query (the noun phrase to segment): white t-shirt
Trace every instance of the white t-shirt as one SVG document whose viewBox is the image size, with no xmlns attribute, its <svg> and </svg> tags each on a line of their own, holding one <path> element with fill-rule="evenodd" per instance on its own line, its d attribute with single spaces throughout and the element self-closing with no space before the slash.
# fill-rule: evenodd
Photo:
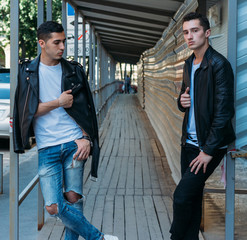
<svg viewBox="0 0 247 240">
<path fill-rule="evenodd" d="M 194 65 L 194 61 L 193 60 L 191 75 L 190 95 L 191 101 L 191 106 L 189 112 L 189 117 L 187 127 L 188 138 L 190 138 L 186 140 L 186 142 L 196 146 L 198 146 L 198 141 L 196 132 L 196 128 L 194 110 L 194 76 L 196 71 L 200 66 L 201 63 Z"/>
<path fill-rule="evenodd" d="M 34 121 L 34 130 L 38 149 L 46 147 L 53 146 L 75 140 L 82 137 L 82 132 L 80 128 L 76 123 L 67 113 L 63 107 L 59 107 L 49 112 L 44 115 L 36 117 Z M 54 100 L 58 98 L 61 94 L 61 86 L 62 72 L 62 68 L 60 63 L 54 66 L 48 66 L 40 62 L 39 69 L 39 98 L 41 102 L 46 102 Z"/>
</svg>

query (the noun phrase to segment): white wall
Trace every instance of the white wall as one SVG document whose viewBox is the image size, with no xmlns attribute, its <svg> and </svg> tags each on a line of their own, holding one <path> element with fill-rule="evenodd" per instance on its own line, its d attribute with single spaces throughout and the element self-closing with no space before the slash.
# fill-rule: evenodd
<svg viewBox="0 0 247 240">
<path fill-rule="evenodd" d="M 221 18 L 219 24 L 216 25 L 211 27 L 211 34 L 210 43 L 213 47 L 216 50 L 226 57 L 227 57 L 227 46 L 228 26 L 228 1 L 224 0 L 222 0 L 218 2 L 216 7 L 219 9 L 220 13 L 221 16 L 219 17 Z"/>
</svg>

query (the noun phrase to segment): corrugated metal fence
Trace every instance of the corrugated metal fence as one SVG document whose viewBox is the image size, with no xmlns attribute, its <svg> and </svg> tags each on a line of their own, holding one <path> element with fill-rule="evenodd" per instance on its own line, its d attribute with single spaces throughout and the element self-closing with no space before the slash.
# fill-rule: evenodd
<svg viewBox="0 0 247 240">
<path fill-rule="evenodd" d="M 172 21 L 164 32 L 162 37 L 155 47 L 145 52 L 142 56 L 138 64 L 138 97 L 141 104 L 145 109 L 150 120 L 165 150 L 168 161 L 173 174 L 174 181 L 178 181 L 180 177 L 180 172 L 179 168 L 180 164 L 180 146 L 181 128 L 183 115 L 177 108 L 177 97 L 180 91 L 181 85 L 184 61 L 191 53 L 186 46 L 183 39 L 182 28 L 181 22 L 184 15 L 196 9 L 198 5 L 197 1 L 193 0 L 186 0 L 177 12 Z"/>
<path fill-rule="evenodd" d="M 247 151 L 247 14 L 246 16 L 247 8 L 247 0 L 238 0 L 238 24 L 237 29 L 238 33 L 237 38 L 237 73 L 236 96 L 236 136 L 237 134 L 236 147 L 238 148 L 242 148 L 244 147 Z"/>
</svg>

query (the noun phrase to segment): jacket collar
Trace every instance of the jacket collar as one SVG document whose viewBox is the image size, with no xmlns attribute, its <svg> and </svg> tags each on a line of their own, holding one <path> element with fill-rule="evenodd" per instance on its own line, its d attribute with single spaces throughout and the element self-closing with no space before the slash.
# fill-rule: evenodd
<svg viewBox="0 0 247 240">
<path fill-rule="evenodd" d="M 38 71 L 39 64 L 40 60 L 40 55 L 38 56 L 33 60 L 31 61 L 29 65 L 26 69 L 26 71 L 28 71 L 33 72 Z"/>
<path fill-rule="evenodd" d="M 28 65 L 25 70 L 27 72 L 33 73 L 30 76 L 30 83 L 37 93 L 39 92 L 39 81 L 38 72 L 39 68 L 40 58 L 41 55 L 39 55 L 33 60 Z M 62 89 L 61 89 L 63 92 L 64 88 L 64 82 L 67 76 L 73 74 L 75 74 L 75 70 L 73 65 L 68 63 L 64 58 L 61 58 L 62 74 L 62 86 L 61 84 Z"/>
<path fill-rule="evenodd" d="M 38 56 L 33 60 L 31 61 L 29 65 L 26 69 L 26 71 L 35 72 L 37 71 L 38 72 L 39 65 L 40 61 L 40 58 L 41 54 L 38 55 L 40 56 Z M 61 65 L 64 73 L 65 70 L 68 70 L 69 64 L 67 64 L 67 61 L 63 58 L 61 58 Z"/>
<path fill-rule="evenodd" d="M 62 58 L 61 61 L 62 71 L 61 88 L 62 93 L 65 89 L 65 82 L 68 81 L 69 78 L 67 77 L 71 76 L 75 75 L 75 65 L 69 64 L 70 63 L 66 60 Z M 66 79 L 67 78 L 67 81 Z"/>
<path fill-rule="evenodd" d="M 211 58 L 212 54 L 213 50 L 214 51 L 212 47 L 211 48 L 210 44 L 206 51 L 203 57 L 202 64 L 201 62 L 200 68 L 205 69 L 207 68 L 209 63 L 209 59 Z M 188 64 L 189 64 L 190 68 L 190 70 L 193 62 L 194 57 L 195 57 L 194 53 L 186 60 L 184 61 Z"/>
<path fill-rule="evenodd" d="M 63 75 L 67 75 L 72 73 L 70 72 L 74 72 L 74 69 L 71 64 L 67 63 L 69 62 L 63 58 L 61 59 L 61 63 Z"/>
<path fill-rule="evenodd" d="M 42 55 L 38 54 L 40 55 L 38 56 L 28 64 L 25 70 L 27 72 L 32 74 L 29 74 L 29 82 L 36 93 L 39 94 L 39 72 L 40 56 Z M 70 71 L 69 70 L 69 65 L 66 60 L 62 58 L 61 60 L 62 72 L 62 92 L 63 90 L 63 89 L 65 77 Z"/>
<path fill-rule="evenodd" d="M 28 75 L 28 78 L 27 76 L 28 81 L 31 86 L 31 87 L 39 99 L 39 88 L 38 71 L 40 59 L 40 55 L 37 57 L 26 65 L 25 71 Z"/>
</svg>

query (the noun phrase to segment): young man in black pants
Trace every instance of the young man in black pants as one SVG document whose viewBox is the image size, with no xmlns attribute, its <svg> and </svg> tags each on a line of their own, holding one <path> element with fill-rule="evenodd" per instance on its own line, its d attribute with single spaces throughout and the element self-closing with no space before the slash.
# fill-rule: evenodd
<svg viewBox="0 0 247 240">
<path fill-rule="evenodd" d="M 207 179 L 219 164 L 227 151 L 227 147 L 235 138 L 235 134 L 231 122 L 231 120 L 234 115 L 234 76 L 229 62 L 209 45 L 209 37 L 211 32 L 208 19 L 200 14 L 196 13 L 188 13 L 183 20 L 183 35 L 189 49 L 193 50 L 193 54 L 185 61 L 182 86 L 178 101 L 178 108 L 185 113 L 183 122 L 182 133 L 181 168 L 181 179 L 174 193 L 173 212 L 173 220 L 170 231 L 172 240 L 198 240 L 199 230 L 201 220 L 203 188 Z"/>
</svg>

